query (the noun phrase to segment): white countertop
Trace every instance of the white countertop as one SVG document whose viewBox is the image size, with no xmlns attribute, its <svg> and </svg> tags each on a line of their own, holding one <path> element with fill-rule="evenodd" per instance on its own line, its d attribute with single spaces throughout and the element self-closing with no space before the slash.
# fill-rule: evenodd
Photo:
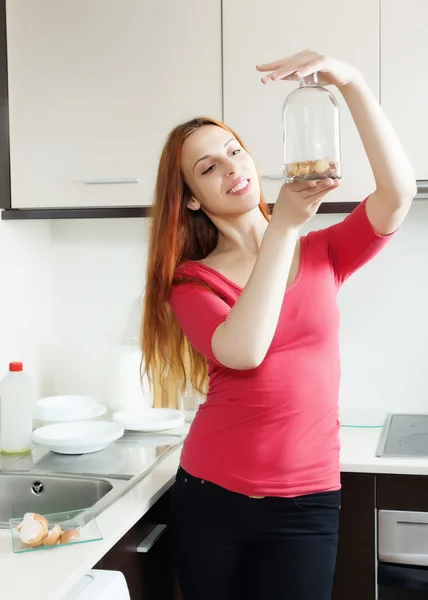
<svg viewBox="0 0 428 600">
<path fill-rule="evenodd" d="M 14 554 L 12 550 L 11 534 L 9 530 L 0 530 L 0 597 L 10 600 L 60 600 L 115 544 L 149 510 L 171 485 L 178 466 L 181 449 L 178 448 L 157 465 L 146 477 L 97 517 L 97 523 L 104 540 L 72 546 L 19 554 Z"/>
<path fill-rule="evenodd" d="M 103 537 L 102 541 L 50 550 L 15 555 L 12 551 L 10 532 L 6 530 L 0 530 L 0 575 L 1 595 L 8 600 L 60 600 L 108 551 L 155 503 L 171 485 L 178 465 L 181 449 L 178 448 L 157 465 L 149 474 L 132 489 L 108 508 L 96 519 Z M 407 459 L 377 458 L 375 455 L 381 428 L 341 428 L 341 470 L 345 472 L 385 473 L 428 475 L 428 459 Z"/>
<path fill-rule="evenodd" d="M 350 472 L 387 474 L 428 475 L 428 458 L 392 458 L 376 457 L 376 451 L 378 444 L 381 431 L 381 428 L 354 428 L 350 427 L 341 429 L 340 436 L 341 445 L 340 462 L 342 472 Z"/>
</svg>

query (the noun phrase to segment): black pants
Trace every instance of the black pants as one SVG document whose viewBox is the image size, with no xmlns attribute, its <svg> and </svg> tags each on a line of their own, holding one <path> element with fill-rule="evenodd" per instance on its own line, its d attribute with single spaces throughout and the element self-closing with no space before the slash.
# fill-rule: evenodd
<svg viewBox="0 0 428 600">
<path fill-rule="evenodd" d="M 184 600 L 330 600 L 337 550 L 340 491 L 325 492 L 292 498 L 267 497 L 263 499 L 256 499 L 232 492 L 213 484 L 193 477 L 180 468 L 171 495 L 171 528 L 175 559 Z"/>
</svg>

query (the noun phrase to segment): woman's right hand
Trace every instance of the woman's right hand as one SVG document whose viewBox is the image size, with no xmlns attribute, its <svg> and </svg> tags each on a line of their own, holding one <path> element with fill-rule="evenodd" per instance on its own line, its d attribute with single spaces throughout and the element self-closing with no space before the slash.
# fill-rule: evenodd
<svg viewBox="0 0 428 600">
<path fill-rule="evenodd" d="M 310 220 L 316 213 L 325 196 L 339 185 L 339 180 L 325 179 L 316 181 L 306 181 L 286 183 L 282 186 L 277 200 L 274 206 L 271 223 L 275 222 L 286 228 L 298 229 Z"/>
</svg>

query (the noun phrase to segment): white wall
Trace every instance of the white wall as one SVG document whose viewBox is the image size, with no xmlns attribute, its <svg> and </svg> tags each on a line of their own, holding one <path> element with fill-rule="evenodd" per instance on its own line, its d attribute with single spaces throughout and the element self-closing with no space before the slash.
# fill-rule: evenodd
<svg viewBox="0 0 428 600">
<path fill-rule="evenodd" d="M 46 221 L 0 221 L 0 302 L 0 378 L 6 372 L 10 361 L 23 361 L 25 371 L 32 377 L 36 396 L 50 393 L 49 360 L 54 343 L 53 330 L 53 303 L 52 259 L 50 239 L 50 223 Z"/>
<path fill-rule="evenodd" d="M 82 393 L 92 395 L 102 402 L 109 402 L 109 395 L 115 362 L 115 352 L 120 344 L 128 342 L 133 336 L 139 336 L 140 312 L 138 303 L 145 277 L 149 219 L 105 219 L 101 220 L 64 220 L 52 221 L 52 239 L 55 317 L 55 327 L 57 338 L 54 385 L 55 393 Z"/>
<path fill-rule="evenodd" d="M 345 406 L 388 407 L 398 410 L 428 410 L 428 352 L 426 348 L 428 337 L 428 201 L 416 201 L 406 222 L 382 253 L 349 280 L 341 290 L 339 300 L 342 312 L 341 346 L 343 372 L 341 402 Z M 52 221 L 53 266 L 58 345 L 54 387 L 58 393 L 81 392 L 94 394 L 103 401 L 108 395 L 112 353 L 117 345 L 133 331 L 138 335 L 139 317 L 136 301 L 142 290 L 146 258 L 149 221 L 145 218 L 101 221 Z M 344 215 L 319 215 L 311 224 L 312 228 L 323 227 L 342 219 Z"/>
<path fill-rule="evenodd" d="M 428 201 L 415 201 L 405 223 L 379 255 L 350 278 L 344 285 L 339 294 L 339 304 L 342 316 L 341 327 L 342 381 L 340 401 L 342 406 L 367 408 L 372 407 L 381 408 L 385 407 L 399 411 L 419 411 L 428 412 L 428 371 L 427 366 L 428 310 Z M 339 215 L 321 215 L 316 218 L 316 227 L 322 227 L 342 219 Z"/>
</svg>

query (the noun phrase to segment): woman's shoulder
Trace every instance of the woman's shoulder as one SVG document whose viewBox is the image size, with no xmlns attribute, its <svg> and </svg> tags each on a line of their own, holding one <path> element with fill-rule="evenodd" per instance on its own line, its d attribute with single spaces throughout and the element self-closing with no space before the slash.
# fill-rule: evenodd
<svg viewBox="0 0 428 600">
<path fill-rule="evenodd" d="M 184 284 L 188 284 L 193 287 L 196 285 L 208 288 L 213 292 L 221 296 L 237 286 L 224 275 L 216 269 L 217 263 L 205 260 L 201 261 L 197 260 L 190 260 L 179 264 L 176 268 L 174 276 L 174 287 L 180 287 Z"/>
<path fill-rule="evenodd" d="M 185 283 L 210 283 L 212 275 L 206 265 L 200 261 L 194 260 L 188 260 L 177 265 L 174 274 L 174 283 L 182 284 Z"/>
</svg>

